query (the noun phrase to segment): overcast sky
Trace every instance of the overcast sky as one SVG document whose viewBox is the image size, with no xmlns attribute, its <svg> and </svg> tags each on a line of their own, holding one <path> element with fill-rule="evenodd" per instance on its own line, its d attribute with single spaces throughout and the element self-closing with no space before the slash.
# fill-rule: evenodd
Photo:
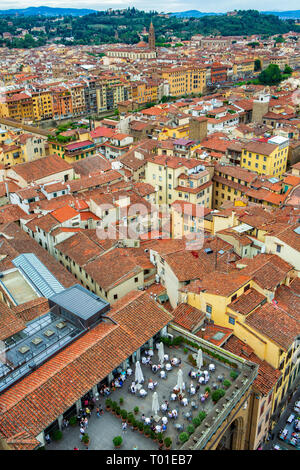
<svg viewBox="0 0 300 470">
<path fill-rule="evenodd" d="M 115 9 L 120 8 L 135 7 L 146 11 L 153 10 L 168 12 L 183 11 L 194 9 L 204 12 L 224 12 L 236 9 L 252 9 L 272 11 L 295 10 L 300 8 L 299 4 L 299 0 L 288 0 L 288 2 L 283 2 L 279 0 L 264 0 L 264 3 L 260 0 L 215 0 L 212 2 L 192 0 L 168 0 L 164 2 L 160 0 L 138 0 L 131 2 L 127 0 L 101 0 L 101 3 L 94 0 L 65 0 L 64 2 L 59 0 L 45 0 L 45 4 L 40 0 L 27 0 L 21 2 L 17 0 L 1 0 L 0 9 L 19 8 L 25 8 L 31 6 L 38 6 L 45 5 L 53 7 L 88 8 L 98 10 L 105 10 L 109 8 Z"/>
</svg>

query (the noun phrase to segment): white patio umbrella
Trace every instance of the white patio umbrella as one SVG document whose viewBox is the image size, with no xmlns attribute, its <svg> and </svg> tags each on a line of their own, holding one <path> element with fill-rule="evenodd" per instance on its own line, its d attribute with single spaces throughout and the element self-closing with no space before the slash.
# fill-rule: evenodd
<svg viewBox="0 0 300 470">
<path fill-rule="evenodd" d="M 177 383 L 176 388 L 182 392 L 184 388 L 183 378 L 183 374 L 181 369 L 178 370 L 177 379 Z"/>
<path fill-rule="evenodd" d="M 201 348 L 199 348 L 198 351 L 196 360 L 197 368 L 200 370 L 203 365 L 203 357 Z"/>
<path fill-rule="evenodd" d="M 156 391 L 153 393 L 152 402 L 152 410 L 154 414 L 154 417 L 158 417 L 158 413 L 160 408 L 159 404 L 158 395 Z"/>
<path fill-rule="evenodd" d="M 139 384 L 140 384 L 144 381 L 144 377 L 142 371 L 141 366 L 139 361 L 136 362 L 135 373 L 135 382 Z M 137 387 L 138 389 L 141 388 L 141 385 L 138 385 Z"/>
<path fill-rule="evenodd" d="M 161 341 L 159 344 L 158 352 L 158 356 L 160 364 L 163 365 L 164 361 L 164 345 Z"/>
</svg>

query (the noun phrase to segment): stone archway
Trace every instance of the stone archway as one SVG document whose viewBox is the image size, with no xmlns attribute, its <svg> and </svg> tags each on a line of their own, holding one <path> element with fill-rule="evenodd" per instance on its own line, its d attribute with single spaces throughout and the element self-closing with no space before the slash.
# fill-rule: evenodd
<svg viewBox="0 0 300 470">
<path fill-rule="evenodd" d="M 242 417 L 238 417 L 230 424 L 220 440 L 216 449 L 217 450 L 243 450 L 244 434 L 244 421 Z"/>
</svg>

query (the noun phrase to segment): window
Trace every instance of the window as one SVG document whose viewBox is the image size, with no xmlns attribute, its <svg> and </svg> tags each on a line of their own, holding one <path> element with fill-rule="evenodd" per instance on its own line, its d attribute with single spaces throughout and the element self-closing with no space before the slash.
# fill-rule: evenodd
<svg viewBox="0 0 300 470">
<path fill-rule="evenodd" d="M 230 324 L 234 325 L 235 323 L 235 318 L 231 317 L 229 317 L 229 320 L 228 320 Z"/>
<path fill-rule="evenodd" d="M 118 298 L 118 294 L 115 294 L 114 297 L 114 299 L 117 299 Z"/>
<path fill-rule="evenodd" d="M 212 306 L 208 304 L 206 304 L 206 312 L 208 313 L 212 313 Z"/>
<path fill-rule="evenodd" d="M 134 280 L 135 283 L 139 282 L 138 281 L 138 277 L 135 277 Z"/>
<path fill-rule="evenodd" d="M 232 302 L 237 299 L 237 294 L 233 295 L 231 298 L 231 302 Z"/>
<path fill-rule="evenodd" d="M 281 252 L 281 245 L 278 245 L 277 243 L 276 248 L 276 252 L 279 253 Z"/>
</svg>

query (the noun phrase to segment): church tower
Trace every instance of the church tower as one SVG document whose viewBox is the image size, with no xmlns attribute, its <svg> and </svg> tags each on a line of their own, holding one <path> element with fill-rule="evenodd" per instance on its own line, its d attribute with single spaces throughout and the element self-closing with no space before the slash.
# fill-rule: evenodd
<svg viewBox="0 0 300 470">
<path fill-rule="evenodd" d="M 149 47 L 151 50 L 155 50 L 155 32 L 154 27 L 152 21 L 151 22 L 149 30 Z"/>
</svg>

